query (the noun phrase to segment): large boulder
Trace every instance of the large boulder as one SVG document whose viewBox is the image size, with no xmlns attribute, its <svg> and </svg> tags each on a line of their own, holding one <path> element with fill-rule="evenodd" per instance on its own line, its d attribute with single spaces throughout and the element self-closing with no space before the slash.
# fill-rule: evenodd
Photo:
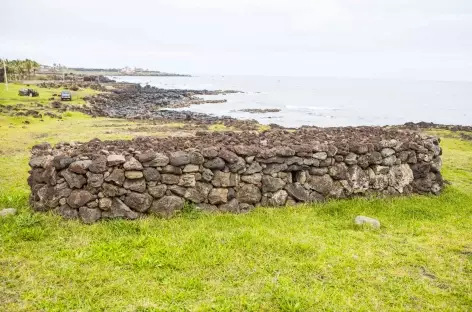
<svg viewBox="0 0 472 312">
<path fill-rule="evenodd" d="M 124 163 L 123 168 L 128 171 L 141 170 L 143 169 L 143 167 L 141 163 L 133 157 L 132 156 L 129 160 Z"/>
<path fill-rule="evenodd" d="M 170 164 L 174 166 L 179 166 L 186 165 L 190 163 L 190 158 L 188 153 L 183 151 L 178 151 L 170 154 L 169 161 L 170 159 Z"/>
<path fill-rule="evenodd" d="M 285 181 L 279 178 L 275 178 L 271 176 L 265 175 L 263 175 L 262 180 L 262 191 L 263 193 L 270 192 L 275 192 L 282 189 L 285 185 Z"/>
<path fill-rule="evenodd" d="M 293 183 L 285 185 L 285 189 L 291 197 L 303 202 L 307 202 L 309 199 L 309 192 L 299 183 Z"/>
<path fill-rule="evenodd" d="M 89 202 L 90 201 L 94 199 L 94 196 L 89 192 L 85 190 L 73 190 L 67 199 L 67 204 L 68 202 L 69 206 L 76 209 L 83 206 Z"/>
<path fill-rule="evenodd" d="M 150 207 L 152 203 L 153 199 L 154 198 L 150 195 L 146 193 L 142 194 L 141 193 L 131 192 L 125 198 L 124 202 L 127 206 L 136 211 L 143 212 L 147 211 Z"/>
<path fill-rule="evenodd" d="M 239 187 L 238 187 L 236 191 L 237 195 L 237 199 L 242 203 L 252 204 L 256 204 L 260 202 L 262 195 L 259 188 L 257 186 L 250 184 L 245 184 Z"/>
<path fill-rule="evenodd" d="M 399 193 L 403 193 L 403 190 L 405 186 L 410 185 L 413 181 L 413 172 L 408 164 L 403 164 L 395 166 L 394 166 L 390 169 L 388 177 L 388 185 L 396 189 Z"/>
<path fill-rule="evenodd" d="M 67 168 L 60 173 L 64 179 L 65 179 L 71 189 L 72 188 L 81 189 L 83 185 L 87 182 L 86 178 L 82 175 L 77 174 L 70 172 Z"/>
<path fill-rule="evenodd" d="M 102 217 L 105 218 L 116 218 L 137 219 L 139 216 L 138 212 L 132 211 L 124 202 L 117 198 L 114 198 L 113 197 L 112 204 L 109 210 L 105 211 L 102 212 Z"/>
<path fill-rule="evenodd" d="M 161 216 L 166 217 L 172 216 L 175 212 L 180 211 L 184 206 L 185 201 L 181 198 L 176 196 L 170 195 L 172 196 L 165 196 L 158 200 L 155 200 L 152 205 L 150 209 L 150 212 Z"/>
<path fill-rule="evenodd" d="M 101 216 L 101 212 L 99 209 L 84 207 L 80 207 L 78 213 L 79 216 L 83 223 L 87 224 L 91 224 L 94 223 L 99 220 Z"/>
<path fill-rule="evenodd" d="M 103 172 L 107 171 L 107 158 L 103 155 L 97 155 L 92 161 L 92 162 L 88 168 L 89 171 L 93 173 L 105 173 Z"/>
<path fill-rule="evenodd" d="M 146 189 L 146 183 L 144 178 L 139 178 L 141 179 L 126 179 L 123 185 L 124 188 L 127 189 L 138 192 L 143 193 Z"/>
<path fill-rule="evenodd" d="M 333 180 L 330 175 L 326 174 L 322 176 L 311 176 L 307 179 L 307 183 L 311 189 L 312 189 L 324 195 L 326 195 L 330 193 L 333 187 Z"/>
</svg>

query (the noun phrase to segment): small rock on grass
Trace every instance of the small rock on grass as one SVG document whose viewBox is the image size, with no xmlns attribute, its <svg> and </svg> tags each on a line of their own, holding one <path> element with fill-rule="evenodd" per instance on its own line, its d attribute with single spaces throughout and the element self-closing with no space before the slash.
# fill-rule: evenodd
<svg viewBox="0 0 472 312">
<path fill-rule="evenodd" d="M 0 217 L 3 217 L 11 215 L 16 215 L 17 211 L 15 208 L 7 208 L 0 210 Z"/>
<path fill-rule="evenodd" d="M 354 219 L 354 223 L 357 225 L 361 226 L 365 224 L 369 225 L 376 229 L 379 229 L 380 227 L 380 221 L 376 219 L 364 216 L 358 216 Z"/>
</svg>

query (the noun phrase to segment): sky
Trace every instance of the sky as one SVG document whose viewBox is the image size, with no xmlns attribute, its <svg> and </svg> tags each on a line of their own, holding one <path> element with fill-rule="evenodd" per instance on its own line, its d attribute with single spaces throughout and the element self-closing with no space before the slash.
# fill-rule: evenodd
<svg viewBox="0 0 472 312">
<path fill-rule="evenodd" d="M 79 1 L 59 0 L 2 0 L 0 7 L 0 58 L 32 58 L 44 64 L 60 63 L 72 67 L 122 68 L 126 66 L 189 74 L 340 77 L 433 79 L 442 80 L 472 80 L 472 0 L 202 0 L 83 0 Z"/>
</svg>

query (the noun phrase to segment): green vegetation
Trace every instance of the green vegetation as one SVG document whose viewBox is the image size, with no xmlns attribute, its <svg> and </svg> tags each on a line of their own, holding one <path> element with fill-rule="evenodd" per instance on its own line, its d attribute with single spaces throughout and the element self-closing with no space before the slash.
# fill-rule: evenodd
<svg viewBox="0 0 472 312">
<path fill-rule="evenodd" d="M 56 100 L 60 100 L 60 92 L 64 89 L 58 88 L 38 88 L 37 86 L 33 85 L 28 86 L 28 85 L 17 83 L 9 83 L 7 91 L 4 83 L 0 83 L 0 105 L 10 105 L 23 104 L 27 106 L 37 103 L 42 104 L 47 104 L 51 102 L 50 98 L 55 98 Z M 71 91 L 72 95 L 72 101 L 67 101 L 66 104 L 85 104 L 83 97 L 90 95 L 96 94 L 99 92 L 91 89 L 81 89 L 77 91 Z M 18 91 L 23 88 L 31 88 L 36 89 L 39 93 L 39 97 L 18 96 Z"/>
<path fill-rule="evenodd" d="M 32 60 L 26 59 L 24 60 L 4 60 L 6 68 L 8 79 L 12 81 L 22 79 L 29 78 L 33 75 L 35 75 L 36 71 L 40 68 L 40 64 Z M 0 75 L 1 78 L 0 81 L 3 81 L 3 61 L 0 65 L 2 73 Z"/>
<path fill-rule="evenodd" d="M 143 220 L 127 221 L 117 220 L 86 226 L 77 221 L 65 221 L 54 214 L 33 214 L 28 205 L 29 190 L 27 184 L 29 148 L 35 143 L 79 140 L 129 138 L 136 135 L 174 135 L 185 127 L 181 124 L 156 125 L 150 122 L 132 122 L 124 120 L 91 117 L 78 113 L 66 112 L 61 120 L 45 117 L 43 121 L 29 117 L 0 116 L 0 208 L 13 207 L 19 209 L 19 215 L 0 219 L 0 311 L 314 311 L 418 310 L 467 311 L 472 305 L 472 144 L 461 140 L 453 133 L 441 131 L 444 163 L 444 176 L 451 184 L 441 196 L 415 196 L 411 198 L 359 199 L 280 209 L 263 208 L 241 215 L 201 213 L 189 205 L 179 217 L 168 220 L 151 217 Z M 383 223 L 380 230 L 353 227 L 352 219 L 359 214 L 378 218 Z M 0 93 L 0 104 L 11 104 L 15 102 Z M 215 125 L 213 130 L 223 130 Z"/>
</svg>

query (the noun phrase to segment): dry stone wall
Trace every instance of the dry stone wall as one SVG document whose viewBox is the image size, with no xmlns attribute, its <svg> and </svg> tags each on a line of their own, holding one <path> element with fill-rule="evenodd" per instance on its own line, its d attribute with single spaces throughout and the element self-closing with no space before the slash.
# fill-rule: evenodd
<svg viewBox="0 0 472 312">
<path fill-rule="evenodd" d="M 256 206 L 284 206 L 371 194 L 386 195 L 439 194 L 443 186 L 441 174 L 441 150 L 438 138 L 423 135 L 412 131 L 367 127 L 349 128 L 301 129 L 296 131 L 274 130 L 261 133 L 253 132 L 197 133 L 196 137 L 174 137 L 163 139 L 151 137 L 141 137 L 128 141 L 101 141 L 96 139 L 86 143 L 61 143 L 52 148 L 47 142 L 34 146 L 29 164 L 31 169 L 28 181 L 31 188 L 31 205 L 35 211 L 54 211 L 68 219 L 79 218 L 87 224 L 106 218 L 118 218 L 135 219 L 151 213 L 167 217 L 181 210 L 186 202 L 194 203 L 199 209 L 230 212 L 245 212 Z"/>
</svg>

